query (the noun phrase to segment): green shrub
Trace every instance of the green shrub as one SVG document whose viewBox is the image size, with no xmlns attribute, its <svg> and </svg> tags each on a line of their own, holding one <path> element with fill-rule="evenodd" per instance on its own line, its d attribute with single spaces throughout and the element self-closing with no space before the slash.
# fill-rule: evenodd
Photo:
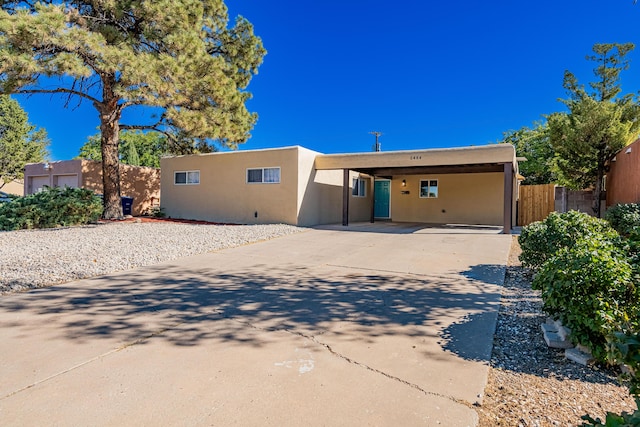
<svg viewBox="0 0 640 427">
<path fill-rule="evenodd" d="M 102 213 L 102 202 L 93 192 L 84 189 L 64 188 L 66 189 L 45 187 L 45 191 L 15 199 L 9 202 L 0 204 L 0 230 L 6 231 L 11 230 L 39 228 L 49 228 L 85 224 L 96 221 Z"/>
<path fill-rule="evenodd" d="M 543 221 L 536 221 L 522 228 L 521 233 L 518 239 L 522 252 L 519 257 L 523 266 L 533 269 L 539 268 L 551 254 L 549 254 L 550 248 L 547 242 L 546 236 L 547 232 L 547 224 Z"/>
<path fill-rule="evenodd" d="M 607 340 L 612 334 L 622 330 L 624 325 L 631 322 L 635 328 L 638 323 L 638 312 L 640 308 L 640 296 L 633 279 L 632 269 L 625 251 L 611 241 L 606 234 L 601 234 L 579 239 L 570 246 L 560 249 L 555 255 L 545 262 L 534 278 L 532 287 L 541 290 L 544 310 L 552 316 L 559 319 L 572 330 L 572 339 L 576 342 L 590 347 L 595 358 L 603 362 L 607 362 Z"/>
<path fill-rule="evenodd" d="M 166 213 L 162 207 L 158 206 L 154 206 L 154 207 L 149 208 L 145 213 L 146 216 L 150 216 L 156 218 L 164 218 L 166 217 Z"/>
<path fill-rule="evenodd" d="M 640 426 L 640 408 L 631 413 L 623 412 L 620 415 L 608 412 L 604 424 L 600 418 L 594 419 L 588 415 L 581 416 L 586 422 L 581 424 L 581 427 L 636 427 Z M 640 398 L 635 399 L 637 409 L 640 406 Z"/>
<path fill-rule="evenodd" d="M 631 373 L 624 377 L 629 380 L 630 394 L 637 398 L 640 398 L 640 333 L 637 329 L 633 330 L 628 324 L 625 332 L 617 332 L 612 335 L 612 342 L 610 348 L 609 358 L 613 363 L 626 364 L 630 369 Z"/>
<path fill-rule="evenodd" d="M 573 245 L 577 240 L 593 236 L 597 236 L 614 241 L 619 241 L 619 236 L 611 227 L 608 222 L 577 211 L 570 211 L 565 213 L 552 212 L 545 220 L 523 227 L 519 240 L 522 251 L 520 258 L 524 267 L 537 270 L 550 258 L 561 249 Z"/>
<path fill-rule="evenodd" d="M 617 414 L 608 412 L 604 424 L 600 418 L 595 419 L 588 415 L 581 417 L 587 422 L 582 424 L 583 427 L 611 427 L 634 426 L 640 426 L 640 334 L 636 332 L 618 332 L 613 335 L 611 350 L 609 354 L 610 360 L 615 363 L 623 363 L 631 368 L 631 374 L 628 376 L 630 388 L 630 394 L 634 397 L 636 405 L 636 410 L 630 413 L 624 412 Z"/>
<path fill-rule="evenodd" d="M 629 235 L 633 229 L 640 226 L 640 204 L 618 204 L 606 210 L 605 219 L 610 223 L 612 227 L 622 235 Z"/>
</svg>

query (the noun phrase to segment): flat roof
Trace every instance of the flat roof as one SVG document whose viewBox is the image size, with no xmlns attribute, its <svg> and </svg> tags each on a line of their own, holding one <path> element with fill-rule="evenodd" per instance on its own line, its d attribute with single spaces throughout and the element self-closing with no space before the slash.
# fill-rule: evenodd
<svg viewBox="0 0 640 427">
<path fill-rule="evenodd" d="M 316 156 L 315 167 L 320 170 L 343 169 L 360 170 L 444 166 L 494 165 L 509 163 L 516 163 L 515 148 L 510 144 L 491 144 L 492 145 L 433 149 L 380 152 L 353 153 L 347 154 L 323 154 Z"/>
</svg>

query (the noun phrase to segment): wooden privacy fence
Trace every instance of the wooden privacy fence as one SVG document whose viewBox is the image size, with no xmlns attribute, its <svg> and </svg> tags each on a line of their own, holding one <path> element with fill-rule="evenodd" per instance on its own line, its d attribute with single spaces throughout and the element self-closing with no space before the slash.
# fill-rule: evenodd
<svg viewBox="0 0 640 427">
<path fill-rule="evenodd" d="M 555 184 L 544 184 L 540 185 L 520 185 L 519 190 L 518 213 L 518 225 L 521 226 L 527 225 L 533 222 L 545 219 L 549 214 L 555 210 Z"/>
</svg>

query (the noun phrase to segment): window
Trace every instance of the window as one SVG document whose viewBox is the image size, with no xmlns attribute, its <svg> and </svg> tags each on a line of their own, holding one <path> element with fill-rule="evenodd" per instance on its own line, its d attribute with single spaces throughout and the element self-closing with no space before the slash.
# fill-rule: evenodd
<svg viewBox="0 0 640 427">
<path fill-rule="evenodd" d="M 195 185 L 200 183 L 200 171 L 175 171 L 174 174 L 174 184 L 179 185 Z"/>
<path fill-rule="evenodd" d="M 352 196 L 357 197 L 365 197 L 366 195 L 366 180 L 359 178 L 353 178 L 353 181 Z"/>
<path fill-rule="evenodd" d="M 420 198 L 438 198 L 438 180 L 420 180 Z"/>
<path fill-rule="evenodd" d="M 274 167 L 270 168 L 265 168 L 247 169 L 247 183 L 280 183 L 280 167 Z"/>
</svg>

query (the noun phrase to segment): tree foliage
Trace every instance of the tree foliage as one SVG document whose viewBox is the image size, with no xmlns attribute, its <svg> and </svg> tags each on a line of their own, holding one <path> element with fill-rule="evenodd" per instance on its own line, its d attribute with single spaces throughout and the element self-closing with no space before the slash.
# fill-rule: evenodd
<svg viewBox="0 0 640 427">
<path fill-rule="evenodd" d="M 169 144 L 166 136 L 157 132 L 144 132 L 137 130 L 131 131 L 125 130 L 120 133 L 120 143 L 121 149 L 119 155 L 120 163 L 138 166 L 144 166 L 160 168 L 160 158 L 164 155 L 170 152 Z M 101 145 L 101 135 L 99 133 L 89 137 L 87 141 L 80 149 L 77 158 L 83 159 L 100 161 L 102 160 Z"/>
<path fill-rule="evenodd" d="M 565 71 L 564 86 L 570 96 L 562 101 L 568 108 L 568 113 L 552 113 L 548 118 L 550 141 L 555 153 L 554 168 L 560 183 L 574 189 L 594 188 L 594 212 L 599 216 L 602 190 L 602 183 L 607 164 L 618 151 L 635 140 L 640 130 L 640 107 L 634 94 L 620 95 L 620 73 L 628 68 L 628 60 L 624 57 L 635 47 L 630 42 L 626 44 L 596 44 L 593 48 L 594 55 L 587 56 L 588 60 L 594 61 L 598 64 L 594 70 L 597 80 L 590 83 L 591 91 L 578 84 L 577 78 L 569 71 Z"/>
<path fill-rule="evenodd" d="M 45 129 L 38 129 L 29 123 L 27 114 L 16 101 L 7 96 L 0 96 L 0 188 L 11 181 L 24 178 L 24 166 L 28 163 L 42 162 L 48 154 L 46 148 L 49 143 Z"/>
<path fill-rule="evenodd" d="M 42 0 L 38 2 L 20 1 L 3 1 L 0 13 L 0 93 L 54 93 L 91 102 L 99 114 L 100 122 L 105 211 L 104 218 L 121 218 L 119 174 L 119 129 L 153 130 L 164 133 L 172 143 L 183 148 L 207 146 L 215 142 L 232 148 L 247 140 L 258 115 L 248 112 L 245 103 L 251 95 L 245 90 L 261 62 L 265 52 L 260 39 L 254 35 L 252 25 L 244 18 L 238 16 L 233 26 L 229 27 L 227 8 L 222 0 L 142 0 L 76 1 Z M 158 113 L 152 123 L 121 123 L 122 111 L 141 106 L 153 107 Z"/>
<path fill-rule="evenodd" d="M 511 130 L 503 133 L 503 139 L 497 142 L 511 144 L 515 147 L 517 156 L 526 158 L 527 160 L 519 163 L 520 173 L 526 178 L 522 183 L 527 185 L 542 184 L 547 184 L 555 181 L 555 175 L 552 171 L 553 157 L 554 153 L 549 138 L 549 129 L 546 122 L 538 122 L 531 128 L 525 126 L 518 130 Z"/>
</svg>

